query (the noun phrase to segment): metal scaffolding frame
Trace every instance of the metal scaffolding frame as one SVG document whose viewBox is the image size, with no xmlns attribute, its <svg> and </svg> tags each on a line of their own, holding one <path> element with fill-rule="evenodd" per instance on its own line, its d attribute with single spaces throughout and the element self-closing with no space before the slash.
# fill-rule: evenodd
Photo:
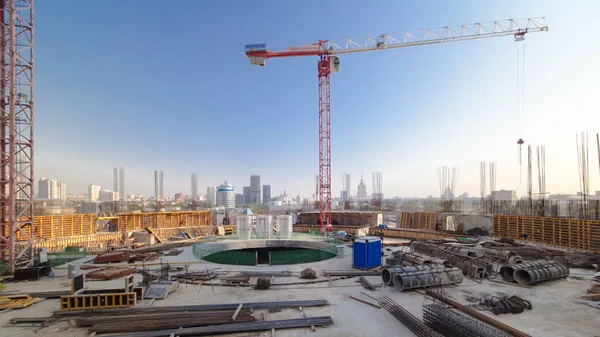
<svg viewBox="0 0 600 337">
<path fill-rule="evenodd" d="M 16 266 L 32 264 L 34 255 L 33 249 L 34 179 L 34 140 L 33 136 L 34 98 L 34 40 L 33 33 L 34 29 L 33 0 L 0 0 L 0 28 L 2 53 L 0 57 L 0 75 L 1 81 L 0 110 L 0 256 L 9 272 L 13 272 Z M 22 236 L 26 233 L 28 245 L 16 245 L 16 237 L 18 233 Z"/>
</svg>

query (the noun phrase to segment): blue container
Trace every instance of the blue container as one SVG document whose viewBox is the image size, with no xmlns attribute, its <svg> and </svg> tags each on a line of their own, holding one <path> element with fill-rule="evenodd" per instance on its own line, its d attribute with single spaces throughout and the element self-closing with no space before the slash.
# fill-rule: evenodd
<svg viewBox="0 0 600 337">
<path fill-rule="evenodd" d="M 353 263 L 352 267 L 360 269 L 369 269 L 377 267 L 382 264 L 382 258 L 381 254 L 382 250 L 382 243 L 380 238 L 370 236 L 366 236 L 355 239 L 353 247 Z"/>
</svg>

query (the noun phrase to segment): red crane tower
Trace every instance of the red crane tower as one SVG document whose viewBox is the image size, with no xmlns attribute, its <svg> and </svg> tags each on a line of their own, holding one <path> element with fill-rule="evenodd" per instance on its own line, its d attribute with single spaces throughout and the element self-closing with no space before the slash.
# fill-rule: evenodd
<svg viewBox="0 0 600 337">
<path fill-rule="evenodd" d="M 0 258 L 8 272 L 13 272 L 16 266 L 32 264 L 34 254 L 33 247 L 34 229 L 33 219 L 34 209 L 33 112 L 34 55 L 33 46 L 33 0 L 0 0 L 0 91 Z"/>
<path fill-rule="evenodd" d="M 289 47 L 282 51 L 276 52 L 267 50 L 266 44 L 256 44 L 246 45 L 245 52 L 252 65 L 265 66 L 266 59 L 273 58 L 297 57 L 304 56 L 318 56 L 319 106 L 319 200 L 320 222 L 321 229 L 331 225 L 331 145 L 330 122 L 330 74 L 339 70 L 339 59 L 337 55 L 344 54 L 427 45 L 513 35 L 516 41 L 521 41 L 527 33 L 547 31 L 548 28 L 545 23 L 545 18 L 529 18 L 527 19 L 513 19 L 483 23 L 478 23 L 453 27 L 447 27 L 395 34 L 383 34 L 376 37 L 367 36 L 361 38 L 336 40 L 321 40 L 311 45 Z"/>
</svg>

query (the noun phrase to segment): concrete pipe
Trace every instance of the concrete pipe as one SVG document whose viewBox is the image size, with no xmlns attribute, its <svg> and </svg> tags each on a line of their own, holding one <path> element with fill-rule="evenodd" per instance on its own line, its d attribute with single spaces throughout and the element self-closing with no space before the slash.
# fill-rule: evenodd
<svg viewBox="0 0 600 337">
<path fill-rule="evenodd" d="M 401 291 L 419 288 L 437 286 L 460 283 L 463 279 L 463 275 L 460 269 L 456 268 L 448 268 L 446 269 L 441 269 L 425 271 L 426 270 L 421 271 L 398 273 L 393 274 L 393 285 L 396 290 Z"/>
<path fill-rule="evenodd" d="M 521 267 L 522 264 L 517 267 L 514 272 L 513 277 L 516 282 L 523 285 L 527 285 L 567 277 L 569 274 L 569 268 L 564 264 L 556 262 L 549 262 L 549 263 L 525 267 Z"/>
<path fill-rule="evenodd" d="M 403 273 L 423 271 L 437 270 L 435 269 L 442 270 L 446 267 L 442 265 L 431 264 L 429 265 L 424 265 L 404 267 L 385 268 L 382 272 L 382 280 L 384 284 L 389 285 L 393 285 L 393 275 L 397 273 Z"/>
</svg>

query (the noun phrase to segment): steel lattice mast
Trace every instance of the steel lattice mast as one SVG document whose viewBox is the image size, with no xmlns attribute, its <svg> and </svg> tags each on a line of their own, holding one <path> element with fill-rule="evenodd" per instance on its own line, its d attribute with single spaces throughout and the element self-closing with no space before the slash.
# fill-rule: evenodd
<svg viewBox="0 0 600 337">
<path fill-rule="evenodd" d="M 265 66 L 266 59 L 273 58 L 310 56 L 319 56 L 318 67 L 319 91 L 319 182 L 318 191 L 321 228 L 331 224 L 331 145 L 330 122 L 330 74 L 339 70 L 339 58 L 334 55 L 419 46 L 464 41 L 512 35 L 516 41 L 522 41 L 527 33 L 548 31 L 544 18 L 529 18 L 527 19 L 513 19 L 483 23 L 478 23 L 453 27 L 445 27 L 411 32 L 362 37 L 353 39 L 349 38 L 340 40 L 321 40 L 311 45 L 289 47 L 279 52 L 268 51 L 265 44 L 258 44 L 246 45 L 246 54 L 252 65 Z"/>
<path fill-rule="evenodd" d="M 0 102 L 0 220 L 0 256 L 9 272 L 13 272 L 16 266 L 32 264 L 34 255 L 33 248 L 34 229 L 33 225 L 34 203 L 34 168 L 33 105 L 34 97 L 33 93 L 34 73 L 33 0 L 0 0 L 0 32 L 2 36 L 0 62 L 1 89 Z M 20 241 L 17 246 L 17 235 Z"/>
</svg>

